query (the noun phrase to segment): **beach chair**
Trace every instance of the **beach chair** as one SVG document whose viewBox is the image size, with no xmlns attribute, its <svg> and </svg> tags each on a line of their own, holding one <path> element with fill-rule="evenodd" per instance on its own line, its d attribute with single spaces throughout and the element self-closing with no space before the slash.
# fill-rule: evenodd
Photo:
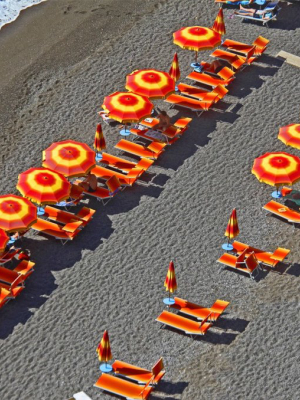
<svg viewBox="0 0 300 400">
<path fill-rule="evenodd" d="M 186 96 L 182 96 L 177 94 L 171 94 L 171 95 L 167 97 L 164 101 L 171 104 L 171 108 L 175 106 L 184 107 L 196 112 L 196 115 L 199 117 L 204 111 L 208 111 L 214 103 L 213 101 L 209 100 L 205 101 L 197 100 L 190 98 Z"/>
<path fill-rule="evenodd" d="M 251 56 L 251 53 L 254 46 L 254 51 L 253 55 L 256 56 L 260 56 L 266 49 L 269 42 L 269 40 L 262 37 L 263 36 L 259 36 L 251 43 L 253 44 L 247 44 L 240 42 L 228 39 L 225 40 L 222 44 L 222 46 L 228 49 L 228 50 L 240 53 L 244 56 L 249 57 L 249 52 Z"/>
<path fill-rule="evenodd" d="M 25 276 L 15 271 L 13 271 L 4 267 L 0 267 L 0 281 L 5 284 L 7 284 L 12 288 L 17 287 L 15 286 L 23 285 L 26 278 Z"/>
<path fill-rule="evenodd" d="M 137 181 L 139 177 L 143 174 L 144 170 L 139 168 L 134 168 L 127 173 L 129 174 L 123 174 L 107 168 L 98 165 L 92 169 L 92 173 L 99 179 L 107 181 L 109 179 L 113 176 L 116 176 L 122 186 L 131 186 Z"/>
<path fill-rule="evenodd" d="M 113 175 L 106 180 L 107 189 L 106 187 L 99 186 L 98 185 L 96 190 L 92 192 L 84 190 L 84 193 L 90 196 L 95 198 L 99 201 L 102 201 L 103 205 L 106 205 L 118 192 L 122 190 L 122 188 L 121 184 L 119 180 L 114 173 Z M 81 181 L 76 181 L 79 182 Z"/>
<path fill-rule="evenodd" d="M 192 338 L 200 335 L 203 336 L 212 325 L 211 323 L 207 322 L 209 318 L 209 315 L 200 322 L 196 322 L 189 319 L 167 311 L 163 311 L 156 320 L 164 325 L 177 329 L 191 336 Z"/>
<path fill-rule="evenodd" d="M 224 85 L 219 85 L 212 90 L 213 91 L 208 91 L 202 88 L 197 87 L 181 83 L 178 86 L 179 91 L 183 94 L 200 100 L 207 101 L 211 101 L 215 103 L 216 103 L 225 96 L 228 92 L 228 91 Z"/>
<path fill-rule="evenodd" d="M 220 49 L 216 49 L 210 56 L 216 58 L 226 61 L 231 67 L 237 70 L 238 70 L 243 66 L 245 65 L 245 58 L 242 57 L 237 55 Z"/>
<path fill-rule="evenodd" d="M 103 152 L 102 155 L 101 163 L 109 166 L 110 167 L 115 168 L 121 171 L 126 173 L 130 172 L 133 168 L 141 169 L 145 171 L 154 163 L 154 160 L 151 160 L 147 158 L 143 158 L 137 162 L 129 161 L 125 159 Z"/>
<path fill-rule="evenodd" d="M 98 114 L 102 119 L 103 122 L 108 125 L 112 122 L 116 122 L 117 121 L 113 119 L 111 118 L 110 118 L 108 113 L 104 111 L 100 111 L 99 113 L 98 111 Z"/>
<path fill-rule="evenodd" d="M 46 206 L 44 209 L 45 212 L 45 216 L 49 219 L 62 224 L 67 224 L 71 222 L 75 222 L 80 221 L 82 222 L 82 227 L 86 225 L 92 218 L 96 210 L 87 207 L 83 207 L 79 212 L 75 214 L 70 212 L 60 210 L 50 206 Z"/>
<path fill-rule="evenodd" d="M 184 129 L 182 128 L 187 128 L 189 123 L 193 120 L 191 119 L 193 118 L 183 117 L 175 121 L 171 126 L 175 126 L 173 127 Z M 158 123 L 159 125 L 159 119 L 155 118 L 146 118 L 146 119 L 141 121 L 140 124 L 149 128 L 154 128 Z"/>
<path fill-rule="evenodd" d="M 21 250 L 21 248 L 16 248 L 18 249 L 12 248 L 14 249 L 11 249 L 5 253 L 1 255 L 0 261 L 0 265 L 3 265 L 8 262 L 12 261 L 15 257 Z"/>
<path fill-rule="evenodd" d="M 224 265 L 229 268 L 231 268 L 235 270 L 240 271 L 248 275 L 253 279 L 255 279 L 259 272 L 259 264 L 253 252 L 246 258 L 247 249 L 244 249 L 246 250 L 239 255 L 240 256 L 235 256 L 231 254 L 227 253 L 225 253 L 216 261 Z"/>
<path fill-rule="evenodd" d="M 242 18 L 242 20 L 250 20 L 260 22 L 268 27 L 269 27 L 268 23 L 273 20 L 276 20 L 279 12 L 281 10 L 278 6 L 278 2 L 274 2 L 266 5 L 264 9 L 260 10 L 258 10 L 254 9 L 250 11 L 241 7 L 240 10 L 236 10 L 234 13 L 235 16 Z"/>
<path fill-rule="evenodd" d="M 117 149 L 140 157 L 143 158 L 148 158 L 156 160 L 164 150 L 166 143 L 153 142 L 146 147 L 136 143 L 134 143 L 124 139 L 121 139 L 115 146 Z"/>
<path fill-rule="evenodd" d="M 150 386 L 152 378 L 147 382 L 145 386 L 141 386 L 135 383 L 133 383 L 105 373 L 103 373 L 94 385 L 96 387 L 113 394 L 117 396 L 123 397 L 127 399 L 138 400 L 144 400 L 148 399 L 150 394 L 153 390 L 153 386 Z"/>
<path fill-rule="evenodd" d="M 253 252 L 258 260 L 261 264 L 274 269 L 279 264 L 277 263 L 283 262 L 290 252 L 290 250 L 288 249 L 278 247 L 273 253 L 264 251 L 253 247 L 243 243 L 236 241 L 232 243 L 233 248 L 233 252 L 240 254 L 246 250 L 246 256 Z"/>
<path fill-rule="evenodd" d="M 213 322 L 217 321 L 222 314 L 230 303 L 226 301 L 221 300 L 217 299 L 211 308 L 206 308 L 200 305 L 195 304 L 181 298 L 175 297 L 175 303 L 170 305 L 170 308 L 176 309 L 181 313 L 186 314 L 195 318 L 198 320 L 202 320 L 207 318 L 208 322 Z"/>
<path fill-rule="evenodd" d="M 235 77 L 235 72 L 229 68 L 225 66 L 222 70 L 217 73 L 217 77 L 215 77 L 206 73 L 201 73 L 194 71 L 190 73 L 187 77 L 187 79 L 190 79 L 200 83 L 204 84 L 213 88 L 219 86 L 217 85 L 222 85 L 227 86 Z"/>
<path fill-rule="evenodd" d="M 80 228 L 83 224 L 83 221 L 72 222 L 62 226 L 53 222 L 52 222 L 38 218 L 36 223 L 31 226 L 31 228 L 39 233 L 47 235 L 52 237 L 58 240 L 60 240 L 63 245 L 72 240 L 76 237 L 81 230 Z"/>
<path fill-rule="evenodd" d="M 34 271 L 34 269 L 35 263 L 29 260 L 23 260 L 12 270 L 20 275 L 22 275 L 24 280 L 28 278 Z"/>
<path fill-rule="evenodd" d="M 276 215 L 289 222 L 295 225 L 300 223 L 300 213 L 294 210 L 293 210 L 286 206 L 273 200 L 272 200 L 262 207 L 262 208 L 272 214 Z"/>
<path fill-rule="evenodd" d="M 0 285 L 0 308 L 2 308 L 12 297 L 10 291 L 6 289 Z"/>
<path fill-rule="evenodd" d="M 112 365 L 113 371 L 116 375 L 135 381 L 139 384 L 144 384 L 150 381 L 154 385 L 158 384 L 160 380 L 161 380 L 165 373 L 164 366 L 162 357 L 154 365 L 151 370 L 144 369 L 128 363 L 122 361 L 116 360 Z"/>
<path fill-rule="evenodd" d="M 11 286 L 10 284 L 6 284 L 2 282 L 0 282 L 0 288 L 2 288 L 9 292 L 9 295 L 11 299 L 14 299 L 24 290 L 25 286 L 23 285 Z"/>
<path fill-rule="evenodd" d="M 79 186 L 75 184 L 72 184 L 70 192 L 69 200 L 65 200 L 55 204 L 56 207 L 62 207 L 66 209 L 73 206 L 77 206 L 84 197 L 83 193 L 83 189 Z"/>
</svg>

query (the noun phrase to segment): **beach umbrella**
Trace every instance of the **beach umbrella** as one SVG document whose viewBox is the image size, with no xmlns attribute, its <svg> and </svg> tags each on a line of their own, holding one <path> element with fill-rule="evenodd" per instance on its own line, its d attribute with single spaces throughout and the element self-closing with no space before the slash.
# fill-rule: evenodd
<svg viewBox="0 0 300 400">
<path fill-rule="evenodd" d="M 34 223 L 37 221 L 37 207 L 28 200 L 22 197 L 11 194 L 6 195 L 0 195 L 0 228 L 8 232 L 14 232 L 23 231 L 27 229 Z"/>
<path fill-rule="evenodd" d="M 101 152 L 106 149 L 106 143 L 102 129 L 102 128 L 101 124 L 98 124 L 96 130 L 94 142 L 94 148 L 96 151 L 96 161 L 100 161 L 102 158 Z"/>
<path fill-rule="evenodd" d="M 231 240 L 237 236 L 238 236 L 239 232 L 239 228 L 238 226 L 236 209 L 234 208 L 230 216 L 229 221 L 226 228 L 225 235 L 228 239 L 228 242 L 224 244 L 222 246 L 223 249 L 226 250 L 231 250 L 234 248 L 233 247 L 229 242 Z"/>
<path fill-rule="evenodd" d="M 176 303 L 175 302 L 175 300 L 170 298 L 170 293 L 174 293 L 177 288 L 177 284 L 176 279 L 174 265 L 173 261 L 172 260 L 169 264 L 169 266 L 166 278 L 165 279 L 164 285 L 169 293 L 169 297 L 164 299 L 164 303 L 168 305 Z"/>
<path fill-rule="evenodd" d="M 103 372 L 111 372 L 112 368 L 108 363 L 112 358 L 108 333 L 106 329 L 101 340 L 96 350 L 99 359 L 99 361 L 105 363 L 100 365 L 100 370 Z"/>
<path fill-rule="evenodd" d="M 195 51 L 195 64 L 192 64 L 193 67 L 198 65 L 197 60 L 198 52 L 204 50 L 210 50 L 217 46 L 221 45 L 221 35 L 217 32 L 210 28 L 198 26 L 194 26 L 190 27 L 185 27 L 173 33 L 173 42 L 182 48 Z"/>
<path fill-rule="evenodd" d="M 221 35 L 223 35 L 227 32 L 226 31 L 224 20 L 223 10 L 224 9 L 220 8 L 216 18 L 212 27 L 213 30 Z"/>
<path fill-rule="evenodd" d="M 300 124 L 291 124 L 280 128 L 278 138 L 280 140 L 285 144 L 294 147 L 298 149 L 300 149 Z"/>
<path fill-rule="evenodd" d="M 17 188 L 23 196 L 29 199 L 40 206 L 46 204 L 56 204 L 68 198 L 70 194 L 71 185 L 67 179 L 62 175 L 46 168 L 41 167 L 39 168 L 31 168 L 19 175 L 18 179 Z M 38 207 L 37 215 L 43 215 L 45 210 L 41 207 Z"/>
<path fill-rule="evenodd" d="M 126 77 L 126 89 L 133 92 L 152 99 L 164 99 L 170 94 L 174 92 L 175 88 L 175 82 L 167 72 L 157 70 L 153 69 L 145 69 L 143 70 L 138 70 L 134 71 Z"/>
<path fill-rule="evenodd" d="M 280 186 L 284 184 L 291 185 L 296 182 L 300 179 L 300 159 L 296 156 L 283 152 L 275 152 L 271 153 L 267 153 L 255 159 L 253 167 L 252 172 L 257 178 L 260 181 L 268 184 L 277 187 L 277 191 L 272 192 L 272 197 L 277 198 L 281 197 L 282 195 L 278 188 Z"/>
<path fill-rule="evenodd" d="M 84 176 L 90 172 L 95 165 L 95 152 L 84 143 L 78 142 L 71 140 L 68 140 L 54 143 L 43 152 L 43 166 L 61 174 L 68 178 L 75 177 Z"/>
<path fill-rule="evenodd" d="M 119 122 L 125 124 L 125 128 L 125 129 L 120 132 L 122 135 L 127 136 L 131 133 L 126 129 L 126 125 L 129 123 L 138 122 L 147 117 L 151 116 L 153 105 L 148 98 L 135 93 L 129 92 L 117 92 L 105 97 L 102 108 L 109 113 L 110 118 L 114 119 Z"/>
<path fill-rule="evenodd" d="M 4 230 L 0 229 L 0 253 L 1 255 L 4 250 L 9 240 L 9 238 Z"/>
<path fill-rule="evenodd" d="M 178 59 L 177 52 L 175 52 L 174 56 L 169 72 L 169 74 L 176 84 L 176 81 L 178 81 L 180 77 L 180 72 Z M 175 90 L 178 91 L 177 85 L 176 87 L 175 85 Z"/>
</svg>

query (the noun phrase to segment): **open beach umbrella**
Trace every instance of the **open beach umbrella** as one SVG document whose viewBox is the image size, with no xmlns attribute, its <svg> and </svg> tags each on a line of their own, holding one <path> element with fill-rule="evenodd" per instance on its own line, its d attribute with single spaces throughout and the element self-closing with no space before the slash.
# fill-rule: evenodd
<svg viewBox="0 0 300 400">
<path fill-rule="evenodd" d="M 105 363 L 100 365 L 100 370 L 103 372 L 109 372 L 113 369 L 112 368 L 108 363 L 112 358 L 108 333 L 106 329 L 101 340 L 96 350 L 99 359 L 99 361 Z"/>
<path fill-rule="evenodd" d="M 164 298 L 164 303 L 168 305 L 173 304 L 174 304 L 175 300 L 170 298 L 170 293 L 174 293 L 177 288 L 177 284 L 176 279 L 174 265 L 173 261 L 172 260 L 169 264 L 169 266 L 166 278 L 165 279 L 164 285 L 169 293 L 169 297 L 165 299 Z"/>
<path fill-rule="evenodd" d="M 129 123 L 138 122 L 147 117 L 151 116 L 153 105 L 148 98 L 135 93 L 129 92 L 117 92 L 105 97 L 104 101 L 102 106 L 105 111 L 109 113 L 109 117 L 121 123 L 125 124 L 125 126 Z M 130 132 L 127 131 L 126 128 L 120 132 L 122 135 L 127 136 Z"/>
<path fill-rule="evenodd" d="M 223 35 L 227 32 L 226 31 L 224 20 L 223 10 L 224 9 L 220 8 L 216 18 L 212 27 L 213 30 L 221 35 Z"/>
<path fill-rule="evenodd" d="M 41 167 L 39 168 L 31 168 L 19 175 L 17 186 L 16 186 L 23 196 L 29 199 L 40 206 L 46 204 L 56 204 L 68 198 L 71 190 L 71 183 L 62 175 L 46 168 Z M 38 207 L 38 215 L 43 215 L 44 211 L 42 207 Z"/>
<path fill-rule="evenodd" d="M 101 124 L 98 124 L 96 130 L 94 142 L 94 148 L 96 151 L 96 161 L 100 161 L 102 158 L 101 152 L 106 149 L 106 143 L 102 129 L 102 128 Z"/>
<path fill-rule="evenodd" d="M 0 229 L 0 253 L 1 255 L 6 246 L 9 240 L 9 238 L 4 230 Z"/>
<path fill-rule="evenodd" d="M 255 159 L 253 167 L 252 172 L 257 178 L 260 181 L 268 184 L 277 187 L 277 191 L 273 192 L 272 195 L 275 199 L 281 197 L 281 193 L 278 189 L 278 187 L 284 184 L 291 185 L 296 182 L 300 179 L 300 159 L 296 156 L 283 152 L 275 152 L 271 153 L 267 153 Z"/>
<path fill-rule="evenodd" d="M 175 88 L 175 82 L 167 72 L 157 70 L 153 69 L 145 69 L 143 70 L 138 70 L 134 71 L 126 77 L 126 89 L 133 92 L 152 99 L 164 99 L 170 94 L 174 92 Z"/>
<path fill-rule="evenodd" d="M 197 62 L 198 51 L 209 50 L 221 44 L 221 35 L 217 32 L 210 28 L 198 26 L 193 26 L 191 27 L 185 27 L 173 33 L 173 42 L 182 48 L 195 51 L 195 62 Z"/>
<path fill-rule="evenodd" d="M 280 140 L 285 144 L 294 147 L 298 149 L 300 149 L 300 124 L 291 124 L 280 128 L 278 138 Z"/>
<path fill-rule="evenodd" d="M 222 248 L 225 250 L 231 250 L 234 248 L 233 247 L 229 242 L 229 241 L 237 236 L 238 236 L 239 232 L 236 209 L 234 208 L 230 216 L 229 221 L 226 228 L 225 235 L 228 239 L 228 242 L 222 245 Z"/>
<path fill-rule="evenodd" d="M 0 196 L 0 228 L 8 232 L 16 232 L 23 231 L 27 229 L 34 223 L 37 221 L 37 207 L 28 200 L 22 197 L 11 194 Z"/>
<path fill-rule="evenodd" d="M 84 143 L 78 142 L 71 140 L 68 140 L 54 143 L 43 152 L 43 166 L 70 178 L 75 177 L 84 176 L 89 173 L 92 168 L 96 165 L 95 160 L 95 152 Z"/>
</svg>

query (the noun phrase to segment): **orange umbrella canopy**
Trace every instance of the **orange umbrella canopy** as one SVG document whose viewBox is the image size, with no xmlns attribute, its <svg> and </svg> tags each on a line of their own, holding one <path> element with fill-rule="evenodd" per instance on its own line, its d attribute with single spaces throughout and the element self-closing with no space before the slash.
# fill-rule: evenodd
<svg viewBox="0 0 300 400">
<path fill-rule="evenodd" d="M 173 34 L 173 38 L 174 44 L 179 45 L 181 48 L 191 50 L 197 51 L 204 50 L 209 50 L 221 44 L 221 35 L 217 32 L 210 28 L 198 26 L 194 26 L 190 27 L 186 27 L 182 28 L 174 33 Z"/>
<path fill-rule="evenodd" d="M 28 200 L 22 197 L 10 194 L 0 196 L 0 228 L 8 232 L 15 232 L 25 230 L 31 226 L 37 219 L 37 207 Z"/>
<path fill-rule="evenodd" d="M 61 174 L 67 177 L 85 176 L 95 165 L 95 152 L 84 143 L 78 142 L 71 140 L 68 140 L 54 143 L 43 152 L 43 166 Z"/>
<path fill-rule="evenodd" d="M 1 253 L 5 248 L 7 243 L 8 243 L 9 239 L 9 238 L 5 232 L 4 230 L 0 229 L 0 255 Z"/>
<path fill-rule="evenodd" d="M 55 204 L 68 198 L 70 193 L 71 185 L 64 176 L 48 169 L 40 167 L 41 168 L 32 168 L 20 174 L 18 181 L 17 188 L 23 196 L 40 205 L 43 204 Z"/>
<path fill-rule="evenodd" d="M 180 72 L 178 58 L 177 53 L 175 53 L 174 56 L 171 67 L 169 71 L 169 74 L 174 81 L 175 83 L 180 77 Z"/>
<path fill-rule="evenodd" d="M 220 8 L 216 18 L 212 27 L 213 30 L 221 35 L 224 35 L 226 32 L 224 20 L 223 10 L 224 9 Z"/>
<path fill-rule="evenodd" d="M 236 209 L 233 209 L 228 223 L 226 228 L 225 235 L 228 239 L 232 239 L 236 237 L 239 233 L 239 229 L 237 220 L 237 216 Z"/>
<path fill-rule="evenodd" d="M 98 152 L 100 152 L 106 149 L 106 144 L 101 124 L 98 124 L 96 130 L 94 142 L 94 149 Z"/>
<path fill-rule="evenodd" d="M 126 79 L 126 89 L 135 93 L 154 99 L 163 99 L 175 91 L 175 85 L 174 81 L 167 72 L 157 70 L 153 69 L 146 69 L 144 70 L 137 70 L 128 75 Z"/>
<path fill-rule="evenodd" d="M 167 288 L 165 289 L 171 293 L 172 293 L 177 289 L 177 285 L 175 273 L 174 264 L 172 260 L 169 264 L 168 272 L 165 280 L 164 285 Z"/>
<path fill-rule="evenodd" d="M 96 350 L 97 353 L 100 361 L 103 362 L 107 362 L 112 359 L 112 356 L 110 347 L 109 338 L 107 330 L 106 329 L 101 340 Z"/>
<path fill-rule="evenodd" d="M 108 112 L 110 117 L 124 124 L 134 122 L 138 122 L 145 118 L 150 116 L 153 108 L 153 104 L 149 100 L 148 98 L 135 93 L 129 92 L 117 92 L 105 97 L 102 107 Z"/>
<path fill-rule="evenodd" d="M 289 145 L 298 149 L 300 149 L 300 124 L 291 124 L 280 128 L 278 137 L 284 144 Z"/>
<path fill-rule="evenodd" d="M 252 173 L 256 176 L 259 181 L 266 183 L 273 186 L 279 186 L 283 184 L 289 184 L 291 185 L 300 179 L 300 159 L 296 156 L 283 152 L 276 152 L 272 153 L 267 153 L 255 159 L 254 164 L 252 169 Z"/>
</svg>

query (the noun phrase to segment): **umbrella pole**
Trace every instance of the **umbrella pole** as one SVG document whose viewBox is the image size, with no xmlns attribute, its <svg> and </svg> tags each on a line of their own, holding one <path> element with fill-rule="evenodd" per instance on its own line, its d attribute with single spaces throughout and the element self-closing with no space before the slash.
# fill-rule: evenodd
<svg viewBox="0 0 300 400">
<path fill-rule="evenodd" d="M 195 53 L 195 63 L 197 63 L 198 52 L 196 50 Z"/>
</svg>

